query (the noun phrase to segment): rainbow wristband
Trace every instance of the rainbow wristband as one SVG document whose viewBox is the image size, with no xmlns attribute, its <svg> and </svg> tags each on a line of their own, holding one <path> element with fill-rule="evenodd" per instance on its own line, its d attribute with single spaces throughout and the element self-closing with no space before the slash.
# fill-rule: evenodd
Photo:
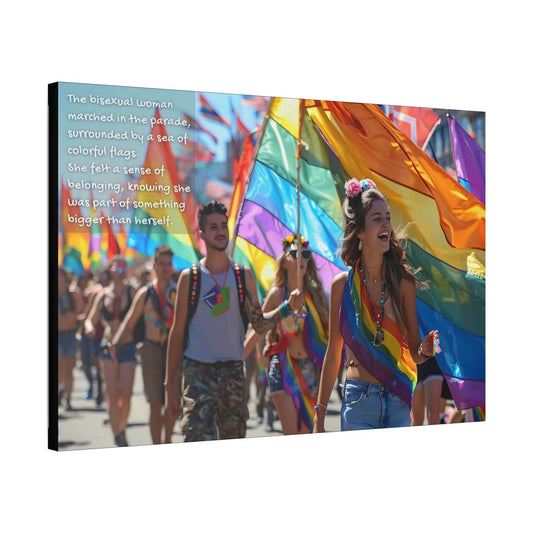
<svg viewBox="0 0 533 533">
<path fill-rule="evenodd" d="M 280 314 L 283 319 L 289 317 L 292 313 L 292 312 L 289 305 L 287 300 L 286 300 L 280 305 L 279 310 Z"/>
</svg>

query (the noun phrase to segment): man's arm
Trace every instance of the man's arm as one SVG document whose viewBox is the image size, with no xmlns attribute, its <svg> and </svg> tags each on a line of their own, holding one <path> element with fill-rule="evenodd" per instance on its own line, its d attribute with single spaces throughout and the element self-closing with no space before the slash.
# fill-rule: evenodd
<svg viewBox="0 0 533 533">
<path fill-rule="evenodd" d="M 111 343 L 113 346 L 120 344 L 121 338 L 131 336 L 135 325 L 141 316 L 144 310 L 144 306 L 146 299 L 146 294 L 149 289 L 145 286 L 140 289 L 135 295 L 131 306 L 116 332 Z"/>
<path fill-rule="evenodd" d="M 187 319 L 188 307 L 189 280 L 190 276 L 189 270 L 184 270 L 180 276 L 178 281 L 173 322 L 169 333 L 166 360 L 165 393 L 165 406 L 172 416 L 179 416 L 180 412 L 181 394 L 181 383 L 183 352 L 183 346 L 185 327 Z M 172 386 L 177 375 L 178 391 Z"/>
<path fill-rule="evenodd" d="M 84 323 L 85 327 L 85 332 L 91 339 L 95 333 L 96 325 L 100 319 L 101 309 L 103 303 L 104 295 L 103 291 L 96 294 L 94 299 L 90 310 L 86 319 Z"/>
<path fill-rule="evenodd" d="M 258 298 L 255 278 L 249 268 L 245 266 L 246 286 L 245 309 L 253 328 L 258 334 L 262 334 L 275 327 L 278 322 L 283 319 L 282 309 L 285 303 L 289 306 L 291 312 L 299 311 L 304 302 L 304 297 L 302 292 L 298 289 L 292 291 L 287 300 L 269 312 L 263 312 Z"/>
</svg>

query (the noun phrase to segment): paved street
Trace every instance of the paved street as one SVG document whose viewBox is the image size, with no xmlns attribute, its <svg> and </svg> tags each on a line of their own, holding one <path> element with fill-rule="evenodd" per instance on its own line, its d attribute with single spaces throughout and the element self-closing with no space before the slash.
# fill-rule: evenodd
<svg viewBox="0 0 533 533">
<path fill-rule="evenodd" d="M 107 418 L 104 403 L 100 408 L 96 407 L 94 399 L 88 400 L 83 398 L 87 388 L 87 381 L 82 371 L 76 366 L 74 373 L 74 387 L 71 400 L 73 410 L 67 411 L 62 407 L 58 410 L 59 424 L 59 450 L 70 450 L 115 447 L 111 430 L 108 424 L 104 424 Z M 126 434 L 130 446 L 152 444 L 148 424 L 149 408 L 143 393 L 141 365 L 137 364 L 129 423 Z M 266 425 L 258 418 L 255 405 L 256 392 L 253 383 L 250 392 L 249 409 L 250 417 L 247 423 L 247 433 L 246 438 L 282 436 L 280 421 L 275 420 L 273 424 L 274 431 L 268 431 Z M 328 414 L 326 418 L 326 431 L 338 431 L 340 427 L 339 415 L 341 404 L 336 391 L 334 389 L 328 407 Z M 179 422 L 174 430 L 173 443 L 184 442 Z"/>
</svg>

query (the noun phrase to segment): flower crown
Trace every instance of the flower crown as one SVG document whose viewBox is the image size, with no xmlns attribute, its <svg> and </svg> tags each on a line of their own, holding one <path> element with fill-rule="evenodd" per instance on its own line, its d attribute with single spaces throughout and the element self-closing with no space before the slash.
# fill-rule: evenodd
<svg viewBox="0 0 533 533">
<path fill-rule="evenodd" d="M 349 198 L 354 198 L 358 196 L 362 192 L 368 189 L 378 189 L 374 182 L 370 179 L 363 179 L 359 182 L 356 178 L 352 178 L 345 183 L 344 188 L 345 186 L 346 196 Z"/>
<path fill-rule="evenodd" d="M 291 245 L 297 242 L 297 236 L 296 234 L 292 234 L 282 239 L 282 243 L 284 247 L 285 246 Z M 303 236 L 300 237 L 300 238 L 302 246 L 304 247 L 308 247 L 309 243 L 309 242 L 305 240 Z"/>
</svg>

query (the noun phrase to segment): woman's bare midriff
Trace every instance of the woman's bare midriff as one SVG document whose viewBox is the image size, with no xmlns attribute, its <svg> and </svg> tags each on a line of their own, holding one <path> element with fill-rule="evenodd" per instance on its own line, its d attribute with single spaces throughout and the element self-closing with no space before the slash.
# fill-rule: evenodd
<svg viewBox="0 0 533 533">
<path fill-rule="evenodd" d="M 307 354 L 306 349 L 303 341 L 303 337 L 300 333 L 299 335 L 293 336 L 289 338 L 289 344 L 288 349 L 289 347 L 290 354 L 293 359 L 307 359 Z"/>
<path fill-rule="evenodd" d="M 350 349 L 346 347 L 347 356 L 346 373 L 346 379 L 353 379 L 376 384 L 380 382 L 375 378 L 364 368 Z"/>
</svg>

